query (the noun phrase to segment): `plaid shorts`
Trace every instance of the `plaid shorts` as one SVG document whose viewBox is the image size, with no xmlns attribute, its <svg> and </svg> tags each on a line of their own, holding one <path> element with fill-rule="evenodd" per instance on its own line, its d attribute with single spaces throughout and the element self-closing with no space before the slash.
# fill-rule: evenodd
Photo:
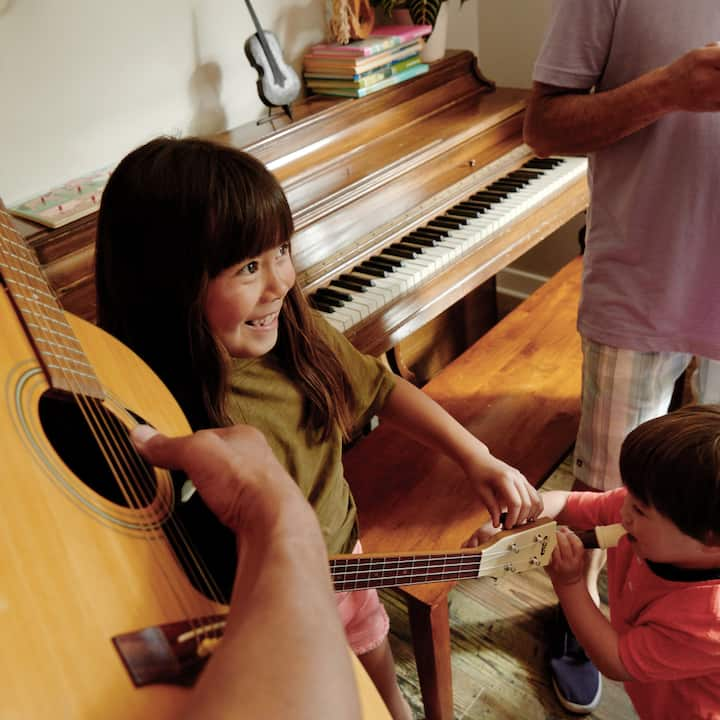
<svg viewBox="0 0 720 720">
<path fill-rule="evenodd" d="M 389 631 L 389 619 L 386 611 L 375 589 L 335 593 L 339 612 L 349 645 L 356 655 L 362 655 L 375 649 L 382 643 Z M 359 540 L 353 549 L 353 554 L 362 553 L 362 548 Z"/>
<path fill-rule="evenodd" d="M 641 352 L 602 345 L 583 338 L 583 363 L 581 419 L 574 454 L 574 477 L 585 485 L 600 490 L 607 490 L 621 486 L 619 459 L 621 443 L 629 432 L 643 422 L 666 413 L 672 396 L 675 382 L 690 364 L 693 356 L 686 353 L 664 352 Z M 720 361 L 697 357 L 697 368 L 691 380 L 697 403 L 720 403 Z"/>
</svg>

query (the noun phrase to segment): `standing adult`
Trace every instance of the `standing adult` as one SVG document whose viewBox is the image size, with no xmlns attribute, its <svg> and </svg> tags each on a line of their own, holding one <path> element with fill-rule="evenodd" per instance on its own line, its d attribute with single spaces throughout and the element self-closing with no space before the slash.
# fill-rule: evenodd
<svg viewBox="0 0 720 720">
<path fill-rule="evenodd" d="M 720 281 L 718 277 L 720 206 L 715 193 L 720 184 L 720 39 L 720 8 L 715 0 L 695 0 L 690 4 L 670 0 L 556 0 L 546 37 L 533 71 L 534 86 L 525 121 L 525 140 L 539 154 L 589 154 L 590 205 L 588 214 L 583 283 L 578 322 L 583 341 L 582 411 L 574 458 L 575 489 L 605 490 L 620 486 L 618 459 L 621 441 L 637 424 L 667 412 L 675 383 L 696 355 L 697 367 L 693 385 L 700 403 L 720 401 Z M 561 620 L 551 660 L 554 687 L 562 704 L 570 711 L 587 713 L 600 702 L 601 677 Z M 597 602 L 597 576 L 603 561 L 597 557 L 588 563 L 587 584 Z"/>
</svg>

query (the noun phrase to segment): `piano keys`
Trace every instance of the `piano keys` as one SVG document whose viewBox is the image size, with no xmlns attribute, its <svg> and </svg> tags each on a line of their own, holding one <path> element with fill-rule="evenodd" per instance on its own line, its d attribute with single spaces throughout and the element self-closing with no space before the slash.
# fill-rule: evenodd
<svg viewBox="0 0 720 720">
<path fill-rule="evenodd" d="M 572 182 L 583 178 L 588 170 L 586 158 L 566 157 L 528 160 L 520 167 L 479 190 L 403 236 L 398 242 L 392 242 L 352 268 L 310 294 L 310 303 L 325 315 L 327 320 L 339 330 L 345 332 L 384 308 L 419 284 L 437 278 L 444 268 L 452 265 L 460 258 L 468 255 L 519 217 L 528 214 Z"/>
</svg>

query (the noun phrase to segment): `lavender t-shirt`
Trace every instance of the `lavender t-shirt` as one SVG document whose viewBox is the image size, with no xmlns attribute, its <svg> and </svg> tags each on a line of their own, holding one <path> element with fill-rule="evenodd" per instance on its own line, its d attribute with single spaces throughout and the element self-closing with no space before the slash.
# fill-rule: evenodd
<svg viewBox="0 0 720 720">
<path fill-rule="evenodd" d="M 720 237 L 720 113 L 674 112 L 607 148 L 591 154 L 589 175 L 591 194 L 583 286 L 578 325 L 582 335 L 608 345 L 642 351 L 680 351 L 720 359 Z M 605 91 L 621 85 L 656 67 L 666 65 L 693 48 L 720 40 L 720 3 L 716 0 L 557 0 L 546 39 L 536 62 L 534 80 L 559 87 Z"/>
</svg>

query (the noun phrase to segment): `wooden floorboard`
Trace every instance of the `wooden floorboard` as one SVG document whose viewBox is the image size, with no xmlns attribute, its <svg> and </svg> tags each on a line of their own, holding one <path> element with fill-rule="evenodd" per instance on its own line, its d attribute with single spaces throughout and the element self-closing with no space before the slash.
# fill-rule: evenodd
<svg viewBox="0 0 720 720">
<path fill-rule="evenodd" d="M 565 712 L 555 698 L 548 671 L 546 656 L 547 639 L 546 632 L 552 621 L 556 600 L 549 578 L 543 570 L 535 570 L 514 576 L 508 576 L 498 581 L 488 578 L 466 581 L 457 586 L 449 595 L 455 715 L 457 720 L 553 720 L 579 717 Z M 418 719 L 424 717 L 410 639 L 410 630 L 403 600 L 394 591 L 381 591 L 391 622 L 391 641 L 400 683 Z M 636 716 L 621 684 L 604 679 L 602 704 L 591 714 L 584 717 L 594 720 L 637 720 Z M 573 481 L 567 460 L 545 484 L 545 489 L 568 489 Z"/>
</svg>

